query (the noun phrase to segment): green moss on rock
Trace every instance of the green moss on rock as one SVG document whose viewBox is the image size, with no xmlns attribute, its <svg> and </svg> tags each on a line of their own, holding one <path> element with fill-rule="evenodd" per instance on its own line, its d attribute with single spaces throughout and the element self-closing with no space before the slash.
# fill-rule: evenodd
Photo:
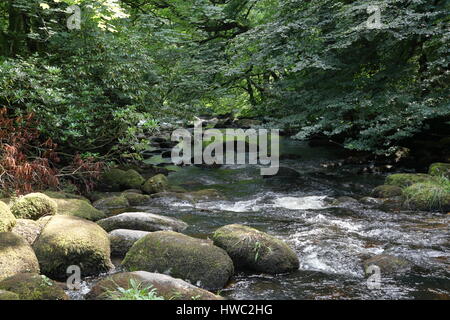
<svg viewBox="0 0 450 320">
<path fill-rule="evenodd" d="M 131 192 L 125 192 L 122 194 L 128 201 L 129 205 L 134 206 L 142 205 L 143 204 L 147 202 L 151 199 L 149 195 L 145 195 L 137 193 Z"/>
<path fill-rule="evenodd" d="M 429 211 L 440 211 L 445 212 L 450 211 L 450 183 L 448 179 L 442 178 L 442 180 L 438 180 L 434 182 L 417 183 L 410 186 L 403 191 L 406 198 L 405 204 L 411 208 L 416 210 Z"/>
<path fill-rule="evenodd" d="M 167 274 L 176 278 L 180 278 L 200 287 L 210 290 L 221 289 L 226 284 L 233 274 L 234 270 L 233 263 L 227 253 L 222 249 L 215 246 L 209 241 L 193 238 L 179 233 L 168 231 L 160 231 L 151 233 L 136 242 L 128 252 L 122 264 L 128 271 L 147 271 Z"/>
<path fill-rule="evenodd" d="M 96 221 L 101 219 L 106 218 L 106 214 L 102 211 L 99 210 L 94 207 L 88 202 L 84 200 L 74 199 L 54 199 L 57 204 L 58 208 L 58 214 L 63 215 L 75 216 L 92 221 Z"/>
<path fill-rule="evenodd" d="M 1 290 L 0 291 L 0 301 L 5 301 L 10 300 L 8 301 L 15 300 L 20 300 L 19 295 L 18 295 L 15 293 L 9 291 Z"/>
<path fill-rule="evenodd" d="M 141 185 L 146 181 L 137 171 L 132 169 L 126 171 L 119 169 L 115 168 L 108 171 L 103 174 L 101 180 L 100 185 L 105 188 L 111 191 L 120 191 L 128 189 L 140 189 Z"/>
<path fill-rule="evenodd" d="M 0 289 L 12 292 L 16 294 L 20 300 L 68 300 L 69 298 L 59 284 L 43 275 L 41 275 L 34 273 L 20 273 L 0 281 Z"/>
<path fill-rule="evenodd" d="M 46 195 L 41 193 L 31 193 L 17 199 L 11 206 L 11 211 L 16 218 L 19 218 L 36 220 L 44 216 L 51 215 L 55 215 L 57 212 L 57 205 L 55 201 Z"/>
<path fill-rule="evenodd" d="M 86 200 L 84 201 L 91 202 L 86 197 L 79 195 L 65 192 L 59 191 L 46 191 L 42 193 L 48 196 L 53 199 L 73 199 Z"/>
<path fill-rule="evenodd" d="M 450 163 L 435 163 L 431 165 L 429 169 L 429 174 L 433 176 L 444 177 L 450 179 Z"/>
<path fill-rule="evenodd" d="M 387 176 L 385 183 L 386 185 L 397 186 L 401 188 L 404 188 L 416 183 L 426 182 L 429 181 L 433 179 L 433 177 L 427 174 L 410 174 L 405 173 L 403 174 L 394 174 Z"/>
<path fill-rule="evenodd" d="M 131 207 L 127 199 L 122 195 L 118 196 L 114 196 L 106 198 L 101 199 L 94 202 L 93 205 L 96 209 L 100 210 L 108 214 L 111 214 L 118 213 L 114 210 L 127 208 Z"/>
<path fill-rule="evenodd" d="M 167 275 L 142 271 L 132 272 L 118 273 L 100 281 L 94 286 L 87 296 L 88 299 L 93 300 L 111 300 L 111 293 L 116 293 L 117 295 L 120 287 L 126 290 L 131 288 L 130 284 L 132 279 L 142 288 L 146 288 L 150 287 L 156 290 L 156 294 L 162 297 L 166 300 L 222 300 L 223 298 L 205 290 L 194 286 L 180 279 L 173 278 Z"/>
<path fill-rule="evenodd" d="M 141 188 L 145 193 L 149 194 L 153 194 L 166 191 L 169 189 L 169 183 L 167 177 L 162 174 L 158 174 L 149 179 L 143 184 Z"/>
<path fill-rule="evenodd" d="M 16 219 L 14 215 L 11 212 L 9 207 L 4 202 L 0 201 L 0 232 L 8 232 L 12 230 L 16 223 Z"/>
<path fill-rule="evenodd" d="M 34 272 L 39 273 L 39 263 L 33 250 L 26 240 L 19 236 L 11 232 L 4 232 L 0 234 L 0 280 L 4 279 L 18 273 Z"/>
<path fill-rule="evenodd" d="M 109 270 L 112 266 L 110 259 L 110 245 L 108 234 L 98 225 L 90 221 L 78 217 L 58 215 L 51 218 L 42 231 L 40 236 L 33 246 L 43 274 L 56 279 L 65 278 L 67 267 L 74 265 L 78 265 L 85 276 L 98 274 Z"/>
<path fill-rule="evenodd" d="M 270 235 L 255 229 L 243 225 L 233 224 L 218 229 L 213 235 L 214 244 L 222 248 L 229 254 L 233 261 L 236 268 L 252 270 L 271 274 L 284 273 L 297 270 L 299 267 L 299 261 L 296 253 L 284 242 Z"/>
<path fill-rule="evenodd" d="M 372 193 L 372 197 L 373 196 L 377 198 L 390 198 L 400 196 L 403 194 L 402 188 L 399 187 L 394 185 L 382 185 L 373 189 Z"/>
</svg>

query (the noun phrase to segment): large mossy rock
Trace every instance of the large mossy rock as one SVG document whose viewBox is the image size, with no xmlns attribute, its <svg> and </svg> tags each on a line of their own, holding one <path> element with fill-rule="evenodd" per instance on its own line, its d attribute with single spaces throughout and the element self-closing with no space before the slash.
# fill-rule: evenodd
<svg viewBox="0 0 450 320">
<path fill-rule="evenodd" d="M 129 250 L 134 244 L 137 241 L 145 236 L 150 232 L 144 231 L 135 230 L 121 229 L 110 231 L 109 236 L 111 247 L 111 252 L 112 256 L 117 257 L 124 257 Z"/>
<path fill-rule="evenodd" d="M 81 218 L 70 216 L 57 215 L 51 218 L 42 231 L 40 236 L 36 241 L 33 246 L 43 274 L 56 279 L 65 278 L 67 268 L 72 265 L 76 265 L 80 267 L 84 276 L 93 275 L 108 271 L 112 266 L 110 258 L 110 245 L 108 234 L 99 226 L 95 223 Z"/>
<path fill-rule="evenodd" d="M 180 278 L 202 288 L 209 290 L 222 289 L 232 276 L 234 272 L 233 262 L 224 250 L 215 246 L 209 241 L 194 238 L 178 233 L 170 231 L 160 231 L 151 233 L 136 242 L 127 254 L 122 264 L 128 271 L 144 271 L 168 274 L 173 277 Z"/>
<path fill-rule="evenodd" d="M 0 281 L 0 289 L 15 293 L 20 300 L 69 300 L 61 285 L 50 279 L 45 276 L 34 273 L 20 273 Z"/>
<path fill-rule="evenodd" d="M 150 288 L 156 290 L 156 295 L 163 298 L 166 300 L 222 300 L 223 298 L 205 290 L 194 286 L 180 279 L 173 278 L 167 275 L 142 271 L 138 271 L 134 272 L 128 272 L 116 274 L 100 281 L 94 286 L 86 297 L 91 300 L 108 300 L 112 299 L 112 295 L 119 294 L 119 288 L 122 288 L 126 290 L 131 288 L 130 282 L 133 281 L 142 288 Z"/>
<path fill-rule="evenodd" d="M 218 229 L 213 235 L 214 244 L 222 248 L 229 254 L 233 261 L 236 268 L 244 269 L 273 274 L 284 273 L 294 271 L 299 268 L 299 260 L 296 253 L 284 242 L 272 236 L 258 230 L 242 225 L 235 224 L 228 225 Z"/>
<path fill-rule="evenodd" d="M 363 263 L 364 271 L 367 276 L 371 274 L 369 267 L 372 265 L 379 267 L 382 275 L 392 274 L 405 272 L 411 269 L 412 263 L 405 259 L 391 255 L 387 254 L 380 254 L 364 261 Z"/>
<path fill-rule="evenodd" d="M 409 208 L 414 210 L 429 211 L 437 211 L 446 212 L 450 211 L 450 183 L 445 184 L 441 183 L 426 182 L 424 183 L 417 183 L 410 186 L 404 189 L 404 194 L 406 199 L 405 204 Z"/>
<path fill-rule="evenodd" d="M 79 195 L 65 192 L 59 191 L 46 191 L 42 193 L 48 196 L 53 199 L 75 199 L 84 200 L 89 202 L 89 201 L 86 197 Z"/>
<path fill-rule="evenodd" d="M 158 174 L 149 179 L 143 184 L 141 188 L 145 193 L 149 194 L 153 194 L 166 191 L 169 189 L 169 183 L 167 177 L 162 174 Z"/>
<path fill-rule="evenodd" d="M 130 206 L 138 206 L 144 204 L 150 200 L 152 198 L 148 195 L 144 195 L 139 193 L 131 192 L 125 192 L 121 194 L 127 199 L 127 200 Z"/>
<path fill-rule="evenodd" d="M 110 191 L 122 191 L 128 189 L 140 189 L 141 185 L 145 182 L 144 178 L 135 170 L 131 169 L 126 171 L 119 169 L 115 168 L 108 171 L 103 174 L 101 179 L 99 185 L 103 188 Z"/>
<path fill-rule="evenodd" d="M 450 163 L 433 163 L 429 168 L 429 174 L 433 176 L 443 176 L 449 179 L 450 179 Z"/>
<path fill-rule="evenodd" d="M 8 232 L 12 230 L 16 223 L 16 219 L 14 215 L 11 212 L 9 207 L 4 202 L 0 201 L 0 232 Z"/>
<path fill-rule="evenodd" d="M 44 216 L 53 215 L 57 214 L 57 203 L 52 199 L 46 195 L 41 193 L 31 193 L 17 199 L 11 206 L 11 211 L 16 218 L 19 218 L 36 220 Z"/>
<path fill-rule="evenodd" d="M 99 210 L 94 207 L 88 202 L 84 200 L 76 199 L 54 199 L 57 204 L 58 208 L 58 214 L 63 215 L 75 216 L 92 221 L 96 221 L 101 219 L 106 218 L 106 214 L 102 211 Z"/>
<path fill-rule="evenodd" d="M 386 177 L 385 185 L 397 186 L 401 188 L 404 188 L 416 183 L 427 182 L 433 179 L 434 178 L 430 175 L 426 174 L 414 174 L 404 173 L 400 174 L 393 174 Z"/>
<path fill-rule="evenodd" d="M 377 198 L 390 198 L 400 196 L 402 196 L 403 193 L 402 188 L 392 185 L 382 185 L 377 187 L 372 190 L 372 196 L 376 197 Z"/>
<path fill-rule="evenodd" d="M 32 248 L 25 239 L 11 232 L 0 233 L 0 280 L 11 276 L 17 273 L 35 272 L 39 274 L 39 265 L 35 254 Z"/>
<path fill-rule="evenodd" d="M 3 301 L 20 300 L 19 295 L 13 292 L 2 290 L 0 290 L 0 301 Z"/>
<path fill-rule="evenodd" d="M 188 225 L 182 221 L 176 219 L 158 215 L 144 212 L 127 212 L 101 220 L 97 222 L 102 228 L 108 232 L 117 229 L 126 229 L 146 231 L 152 232 L 157 231 L 173 231 L 180 232 L 186 229 Z"/>
<path fill-rule="evenodd" d="M 43 224 L 33 220 L 27 219 L 18 219 L 16 220 L 16 224 L 14 227 L 11 232 L 20 236 L 26 240 L 30 245 L 32 245 L 40 234 L 44 226 Z"/>
</svg>

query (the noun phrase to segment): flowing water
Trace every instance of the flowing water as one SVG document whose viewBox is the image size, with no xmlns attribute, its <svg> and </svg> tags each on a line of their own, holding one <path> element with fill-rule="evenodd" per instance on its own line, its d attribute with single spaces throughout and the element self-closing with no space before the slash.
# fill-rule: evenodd
<svg viewBox="0 0 450 320">
<path fill-rule="evenodd" d="M 280 178 L 262 179 L 258 166 L 235 165 L 214 169 L 204 169 L 196 167 L 185 167 L 169 176 L 171 183 L 183 186 L 190 191 L 208 188 L 220 190 L 226 197 L 226 201 L 204 201 L 194 205 L 188 202 L 163 199 L 138 209 L 178 218 L 191 225 L 185 232 L 196 237 L 206 238 L 221 226 L 234 223 L 244 224 L 269 233 L 286 241 L 297 252 L 300 262 L 300 269 L 296 272 L 284 275 L 269 275 L 254 273 L 237 273 L 231 282 L 220 294 L 230 299 L 434 299 L 449 298 L 450 291 L 449 215 L 435 213 L 415 212 L 387 213 L 357 202 L 349 204 L 345 208 L 337 209 L 330 204 L 329 197 L 350 196 L 358 199 L 369 194 L 373 187 L 383 183 L 384 176 L 357 173 L 361 169 L 354 165 L 330 169 L 324 168 L 320 163 L 341 158 L 340 151 L 328 148 L 309 148 L 306 143 L 284 140 L 281 146 L 282 153 L 298 154 L 302 159 L 282 161 L 282 166 L 296 169 L 298 176 L 288 175 Z M 381 285 L 379 289 L 369 289 L 362 265 L 363 260 L 381 253 L 385 253 L 408 259 L 413 265 L 412 269 L 401 274 L 381 275 Z"/>
</svg>

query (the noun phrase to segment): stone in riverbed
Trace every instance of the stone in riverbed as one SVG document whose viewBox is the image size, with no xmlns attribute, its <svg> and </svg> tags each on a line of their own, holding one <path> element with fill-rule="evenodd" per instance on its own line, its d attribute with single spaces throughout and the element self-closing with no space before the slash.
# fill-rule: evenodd
<svg viewBox="0 0 450 320">
<path fill-rule="evenodd" d="M 0 281 L 0 289 L 15 293 L 18 296 L 19 300 L 69 300 L 61 285 L 45 276 L 34 273 L 20 273 Z"/>
<path fill-rule="evenodd" d="M 8 232 L 12 230 L 16 223 L 16 219 L 14 215 L 11 212 L 8 206 L 4 202 L 0 201 L 0 232 Z"/>
<path fill-rule="evenodd" d="M 433 176 L 443 176 L 449 179 L 450 179 L 450 163 L 433 163 L 429 168 L 429 174 Z"/>
<path fill-rule="evenodd" d="M 58 214 L 63 215 L 75 216 L 92 221 L 96 221 L 101 219 L 106 218 L 106 214 L 102 211 L 99 210 L 94 207 L 88 202 L 84 200 L 76 199 L 54 199 L 58 206 Z"/>
<path fill-rule="evenodd" d="M 211 241 L 193 238 L 182 234 L 170 231 L 157 231 L 149 234 L 136 242 L 128 252 L 122 264 L 125 269 L 129 271 L 144 271 L 162 273 L 167 274 L 173 277 L 180 278 L 204 289 L 211 290 L 222 289 L 232 276 L 234 272 L 233 262 L 224 250 L 213 245 Z"/>
<path fill-rule="evenodd" d="M 228 225 L 218 229 L 213 235 L 214 244 L 222 248 L 229 254 L 233 261 L 236 268 L 253 270 L 255 271 L 273 274 L 284 273 L 294 271 L 299 268 L 299 260 L 296 253 L 284 242 L 270 235 L 249 227 L 236 224 Z"/>
<path fill-rule="evenodd" d="M 109 271 L 113 266 L 110 259 L 110 245 L 108 234 L 99 226 L 95 223 L 81 218 L 70 216 L 57 215 L 51 218 L 42 231 L 40 236 L 33 245 L 42 273 L 52 278 L 59 279 L 67 277 L 66 271 L 69 266 L 73 265 L 77 265 L 82 269 L 83 276 L 96 275 L 100 273 Z"/>
<path fill-rule="evenodd" d="M 382 185 L 377 187 L 372 190 L 372 196 L 376 198 L 390 198 L 400 196 L 402 196 L 403 192 L 401 187 L 390 185 Z"/>
<path fill-rule="evenodd" d="M 8 291 L 2 290 L 0 290 L 0 301 L 7 301 L 16 300 L 20 300 L 18 295 L 16 293 Z"/>
<path fill-rule="evenodd" d="M 94 202 L 93 205 L 96 209 L 100 210 L 108 214 L 112 214 L 116 213 L 115 211 L 123 209 L 130 207 L 130 205 L 128 201 L 124 196 L 120 195 L 121 196 L 115 196 L 101 199 Z"/>
<path fill-rule="evenodd" d="M 107 300 L 112 299 L 111 292 L 114 294 L 118 294 L 118 288 L 130 289 L 130 280 L 134 280 L 142 288 L 150 287 L 156 290 L 156 295 L 162 297 L 166 300 L 222 300 L 223 298 L 205 290 L 194 286 L 180 279 L 173 278 L 167 275 L 142 271 L 138 271 L 132 272 L 119 273 L 102 280 L 95 285 L 88 294 L 87 298 L 91 300 Z"/>
<path fill-rule="evenodd" d="M 109 191 L 120 191 L 128 189 L 139 189 L 144 182 L 144 178 L 135 170 L 131 169 L 127 171 L 115 168 L 103 173 L 103 174 L 99 184 L 100 188 Z"/>
<path fill-rule="evenodd" d="M 31 193 L 21 197 L 14 201 L 11 207 L 11 211 L 16 218 L 19 218 L 36 220 L 44 216 L 53 215 L 57 214 L 57 205 L 55 201 L 46 195 L 41 193 Z"/>
<path fill-rule="evenodd" d="M 387 254 L 380 254 L 364 261 L 363 263 L 364 267 L 364 271 L 367 276 L 371 274 L 369 266 L 374 265 L 379 267 L 382 275 L 385 274 L 390 274 L 401 273 L 410 270 L 412 266 L 411 262 L 405 259 L 391 255 Z"/>
<path fill-rule="evenodd" d="M 145 231 L 133 230 L 121 229 L 117 229 L 109 232 L 109 237 L 111 245 L 111 254 L 116 257 L 124 257 L 129 250 L 135 242 L 147 235 L 149 232 Z"/>
<path fill-rule="evenodd" d="M 0 234 L 0 280 L 4 279 L 18 273 L 34 272 L 39 273 L 39 263 L 33 250 L 26 240 L 19 236 L 11 232 L 4 232 Z"/>
<path fill-rule="evenodd" d="M 15 226 L 12 230 L 13 233 L 22 237 L 23 237 L 31 246 L 40 234 L 42 229 L 44 226 L 40 223 L 36 221 L 28 219 L 16 219 L 17 222 Z"/>
<path fill-rule="evenodd" d="M 417 174 L 404 173 L 400 174 L 393 174 L 386 177 L 385 184 L 388 185 L 397 186 L 401 188 L 404 188 L 416 183 L 427 182 L 433 179 L 434 178 L 430 175 L 426 174 Z"/>
<path fill-rule="evenodd" d="M 145 193 L 149 194 L 153 194 L 166 191 L 169 189 L 169 183 L 167 177 L 162 174 L 159 174 L 149 179 L 143 184 L 141 188 Z"/>
<path fill-rule="evenodd" d="M 129 192 L 125 192 L 121 194 L 127 199 L 130 206 L 138 206 L 143 204 L 149 201 L 152 198 L 148 195 L 144 195 L 139 193 Z"/>
<path fill-rule="evenodd" d="M 127 212 L 101 220 L 97 222 L 102 228 L 108 232 L 117 229 L 128 229 L 133 230 L 148 231 L 150 232 L 167 230 L 180 232 L 186 229 L 188 225 L 182 221 L 176 219 L 154 214 L 145 212 Z"/>
</svg>

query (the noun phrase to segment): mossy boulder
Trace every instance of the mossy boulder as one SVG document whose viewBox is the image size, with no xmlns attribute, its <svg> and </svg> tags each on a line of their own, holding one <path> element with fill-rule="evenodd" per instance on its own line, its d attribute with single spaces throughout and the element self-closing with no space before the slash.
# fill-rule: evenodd
<svg viewBox="0 0 450 320">
<path fill-rule="evenodd" d="M 15 200 L 11 207 L 11 211 L 16 218 L 19 218 L 36 220 L 44 216 L 51 215 L 55 215 L 57 212 L 57 203 L 52 199 L 46 195 L 41 193 L 30 193 Z"/>
<path fill-rule="evenodd" d="M 162 174 L 158 174 L 149 179 L 143 184 L 141 188 L 145 193 L 149 194 L 153 194 L 166 191 L 169 189 L 169 184 L 168 180 L 166 176 Z"/>
<path fill-rule="evenodd" d="M 72 265 L 78 265 L 81 269 L 84 276 L 93 275 L 108 271 L 112 266 L 110 259 L 110 245 L 108 234 L 98 225 L 90 221 L 78 217 L 58 215 L 51 218 L 42 231 L 40 236 L 36 241 L 33 246 L 43 274 L 56 279 L 65 278 L 67 268 Z"/>
<path fill-rule="evenodd" d="M 79 195 L 65 192 L 59 191 L 46 191 L 42 193 L 48 196 L 53 199 L 75 199 L 84 200 L 89 202 L 89 201 L 86 197 Z"/>
<path fill-rule="evenodd" d="M 385 183 L 386 185 L 397 186 L 401 188 L 404 188 L 416 183 L 426 182 L 431 180 L 434 178 L 430 175 L 426 174 L 418 174 L 402 173 L 400 174 L 393 174 L 386 177 Z"/>
<path fill-rule="evenodd" d="M 299 260 L 296 253 L 284 242 L 268 234 L 252 228 L 242 225 L 235 224 L 228 225 L 218 229 L 213 235 L 214 244 L 222 248 L 229 254 L 233 261 L 236 268 L 251 270 L 272 274 L 284 273 L 298 270 L 299 266 Z"/>
<path fill-rule="evenodd" d="M 20 300 L 19 295 L 13 292 L 2 290 L 0 290 L 0 301 L 5 301 L 10 300 L 8 301 L 15 300 Z"/>
<path fill-rule="evenodd" d="M 391 197 L 401 196 L 403 193 L 402 188 L 399 187 L 394 185 L 382 185 L 377 187 L 372 190 L 372 196 L 373 196 L 377 198 L 393 198 Z"/>
<path fill-rule="evenodd" d="M 450 184 L 447 179 L 447 181 L 437 182 L 433 182 L 417 183 L 412 185 L 408 187 L 404 190 L 404 194 L 406 199 L 405 204 L 408 207 L 415 210 L 430 211 L 439 211 L 446 212 L 450 211 Z"/>
<path fill-rule="evenodd" d="M 368 259 L 363 262 L 364 271 L 367 276 L 371 274 L 369 266 L 374 265 L 379 267 L 382 275 L 400 273 L 408 271 L 412 267 L 412 263 L 405 259 L 391 255 L 387 254 L 380 254 Z"/>
<path fill-rule="evenodd" d="M 97 222 L 102 228 L 108 232 L 117 229 L 125 229 L 147 231 L 151 232 L 158 231 L 173 231 L 180 232 L 186 229 L 188 225 L 180 220 L 159 215 L 143 212 L 127 212 L 104 219 Z"/>
<path fill-rule="evenodd" d="M 429 174 L 433 176 L 443 176 L 449 179 L 450 179 L 450 163 L 433 163 L 429 168 Z"/>
<path fill-rule="evenodd" d="M 0 235 L 0 280 L 18 273 L 34 272 L 39 273 L 39 263 L 33 250 L 26 240 L 19 236 L 11 232 L 2 232 Z"/>
<path fill-rule="evenodd" d="M 127 272 L 115 274 L 100 281 L 94 286 L 86 297 L 91 300 L 108 300 L 112 299 L 111 293 L 115 294 L 119 294 L 119 288 L 122 288 L 126 290 L 131 288 L 130 284 L 133 279 L 141 288 L 150 288 L 156 290 L 156 295 L 165 299 L 163 300 L 222 300 L 223 298 L 205 290 L 194 286 L 180 279 L 176 279 L 164 274 L 145 272 L 147 271 L 137 271 L 135 272 Z"/>
<path fill-rule="evenodd" d="M 102 211 L 99 210 L 94 207 L 88 202 L 84 200 L 76 199 L 54 199 L 57 204 L 58 208 L 58 214 L 63 215 L 75 216 L 92 221 L 96 221 L 105 218 L 106 214 Z"/>
<path fill-rule="evenodd" d="M 119 257 L 124 257 L 129 250 L 135 242 L 146 236 L 149 232 L 145 231 L 122 229 L 117 229 L 110 232 L 109 236 L 111 247 L 111 252 L 112 256 Z"/>
<path fill-rule="evenodd" d="M 15 293 L 20 300 L 69 300 L 61 285 L 45 276 L 34 273 L 20 273 L 0 281 L 0 289 Z"/>
<path fill-rule="evenodd" d="M 8 232 L 12 230 L 16 223 L 16 219 L 14 215 L 11 212 L 9 207 L 4 202 L 0 201 L 0 232 Z"/>
<path fill-rule="evenodd" d="M 13 233 L 20 236 L 26 240 L 31 246 L 40 234 L 44 226 L 44 225 L 36 221 L 28 219 L 17 219 L 16 224 L 12 230 Z"/>
<path fill-rule="evenodd" d="M 168 274 L 173 277 L 180 278 L 202 288 L 209 290 L 222 289 L 232 276 L 234 272 L 233 262 L 224 250 L 213 245 L 210 241 L 193 238 L 182 234 L 170 231 L 157 231 L 149 234 L 136 242 L 128 252 L 122 264 L 125 269 L 129 271 L 144 271 Z"/>
<path fill-rule="evenodd" d="M 147 202 L 151 199 L 149 195 L 145 195 L 137 193 L 131 192 L 125 192 L 121 195 L 127 199 L 130 206 L 138 206 L 143 204 Z"/>
<path fill-rule="evenodd" d="M 96 209 L 100 210 L 108 214 L 113 214 L 118 213 L 118 210 L 127 208 L 131 207 L 127 199 L 122 195 L 119 196 L 114 196 L 106 198 L 101 199 L 94 202 L 93 205 Z"/>
<path fill-rule="evenodd" d="M 145 182 L 144 178 L 135 170 L 131 169 L 127 170 L 127 171 L 115 168 L 104 172 L 101 179 L 99 185 L 103 188 L 110 191 L 122 191 L 128 189 L 140 189 L 141 185 Z"/>
<path fill-rule="evenodd" d="M 205 189 L 203 190 L 196 191 L 194 192 L 190 192 L 182 194 L 183 198 L 194 202 L 202 201 L 223 200 L 226 198 L 217 190 L 215 189 Z"/>
</svg>

